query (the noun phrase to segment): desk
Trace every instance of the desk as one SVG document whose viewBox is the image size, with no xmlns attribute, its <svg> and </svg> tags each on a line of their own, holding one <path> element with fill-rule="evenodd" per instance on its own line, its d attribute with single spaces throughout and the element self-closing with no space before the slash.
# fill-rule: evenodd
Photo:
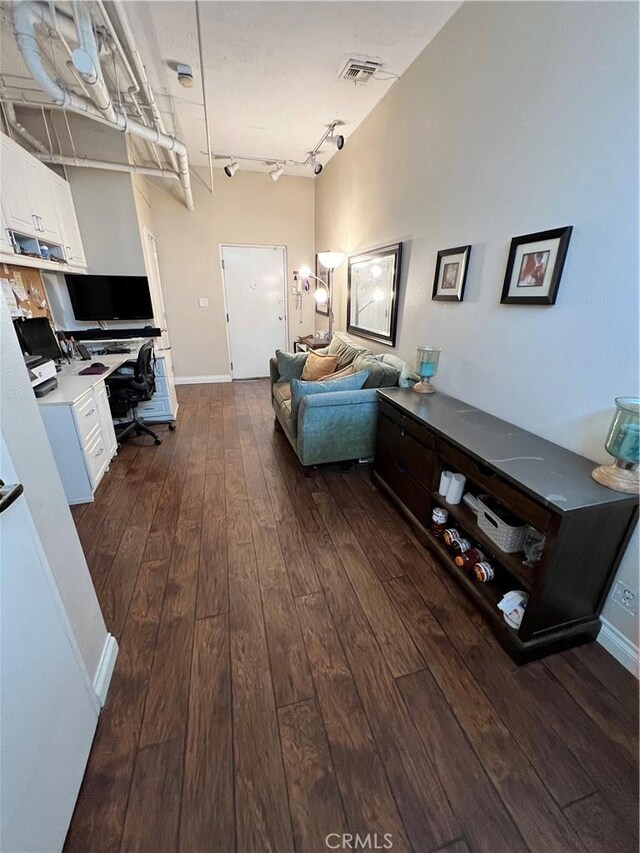
<svg viewBox="0 0 640 853">
<path fill-rule="evenodd" d="M 65 365 L 57 375 L 58 388 L 37 400 L 68 502 L 74 504 L 92 501 L 94 493 L 117 451 L 117 443 L 110 410 L 105 379 L 130 358 L 131 354 L 100 356 L 100 360 L 109 370 L 99 375 L 78 375 L 92 362 L 80 361 Z"/>
</svg>

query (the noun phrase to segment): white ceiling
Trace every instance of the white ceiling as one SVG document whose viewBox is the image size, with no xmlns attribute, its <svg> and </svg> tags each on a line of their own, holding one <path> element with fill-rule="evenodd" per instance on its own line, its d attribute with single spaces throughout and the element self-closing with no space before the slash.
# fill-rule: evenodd
<svg viewBox="0 0 640 853">
<path fill-rule="evenodd" d="M 303 161 L 333 119 L 345 122 L 342 131 L 347 138 L 390 88 L 394 79 L 373 79 L 363 86 L 338 80 L 338 74 L 351 54 L 382 58 L 386 72 L 401 75 L 461 4 L 457 2 L 267 2 L 201 2 L 202 39 L 212 146 L 214 153 Z M 206 164 L 206 139 L 197 36 L 195 2 L 139 2 L 125 4 L 161 109 L 172 115 L 194 165 Z M 179 61 L 193 66 L 196 81 L 191 91 L 180 86 L 171 64 Z M 310 174 L 310 168 L 288 167 L 286 173 Z M 263 169 L 262 164 L 242 164 L 242 168 Z M 328 161 L 332 150 L 326 148 L 320 162 Z"/>
<path fill-rule="evenodd" d="M 217 154 L 303 162 L 332 120 L 343 122 L 341 132 L 348 137 L 458 8 L 460 2 L 338 2 L 318 2 L 266 0 L 255 2 L 220 2 L 201 0 L 202 41 L 211 132 L 211 150 Z M 206 165 L 208 161 L 197 31 L 195 2 L 126 0 L 125 6 L 166 126 L 186 143 L 191 165 Z M 30 78 L 13 40 L 9 2 L 2 0 L 0 7 L 1 41 L 0 72 L 12 98 L 20 88 L 28 99 L 46 100 Z M 355 84 L 337 79 L 345 63 L 352 55 L 379 58 L 385 71 L 365 84 Z M 178 61 L 193 66 L 195 80 L 192 90 L 179 85 L 174 67 Z M 289 165 L 284 173 L 311 176 L 311 168 Z M 59 54 L 53 70 L 65 77 L 64 56 Z M 244 163 L 241 168 L 263 170 L 270 168 L 260 162 Z M 325 164 L 336 149 L 325 148 L 318 159 Z"/>
</svg>

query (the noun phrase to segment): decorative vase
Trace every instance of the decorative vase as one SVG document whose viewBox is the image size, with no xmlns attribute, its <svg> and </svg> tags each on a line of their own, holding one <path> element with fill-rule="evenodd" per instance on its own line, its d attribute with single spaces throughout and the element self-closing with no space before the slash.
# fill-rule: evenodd
<svg viewBox="0 0 640 853">
<path fill-rule="evenodd" d="M 593 479 L 610 489 L 626 493 L 638 493 L 640 489 L 640 397 L 620 397 L 615 399 L 616 411 L 610 426 L 605 446 L 608 453 L 617 460 L 613 465 L 596 467 L 592 472 Z"/>
<path fill-rule="evenodd" d="M 413 386 L 413 390 L 418 393 L 426 394 L 436 392 L 430 380 L 436 375 L 437 371 L 441 348 L 429 347 L 418 347 L 416 351 L 416 372 L 420 377 L 420 381 Z"/>
</svg>

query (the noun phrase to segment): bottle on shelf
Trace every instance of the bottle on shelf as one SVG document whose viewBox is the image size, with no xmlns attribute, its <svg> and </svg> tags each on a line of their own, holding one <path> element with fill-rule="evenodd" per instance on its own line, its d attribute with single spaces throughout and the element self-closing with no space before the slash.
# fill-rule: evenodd
<svg viewBox="0 0 640 853">
<path fill-rule="evenodd" d="M 437 539 L 442 539 L 445 530 L 448 518 L 448 513 L 446 509 L 439 507 L 435 507 L 432 512 L 432 522 L 430 528 L 431 534 Z"/>
<path fill-rule="evenodd" d="M 445 543 L 448 547 L 451 547 L 454 541 L 460 540 L 461 538 L 459 531 L 455 528 L 448 528 L 443 531 L 443 539 Z"/>
<path fill-rule="evenodd" d="M 456 556 L 454 560 L 456 565 L 461 568 L 472 568 L 477 563 L 484 561 L 486 558 L 483 552 L 475 546 L 472 547 Z"/>
<path fill-rule="evenodd" d="M 490 581 L 495 577 L 495 571 L 489 562 L 485 561 L 481 561 L 475 564 L 473 570 L 477 580 L 482 583 Z"/>
<path fill-rule="evenodd" d="M 451 548 L 452 552 L 456 555 L 460 555 L 471 549 L 471 543 L 468 539 L 464 538 L 460 538 L 452 543 Z"/>
</svg>

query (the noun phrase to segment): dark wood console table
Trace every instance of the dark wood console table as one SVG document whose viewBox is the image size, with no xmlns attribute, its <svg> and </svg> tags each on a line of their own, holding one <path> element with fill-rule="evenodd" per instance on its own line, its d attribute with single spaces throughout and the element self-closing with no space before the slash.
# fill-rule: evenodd
<svg viewBox="0 0 640 853">
<path fill-rule="evenodd" d="M 595 463 L 465 403 L 438 392 L 427 396 L 405 389 L 393 388 L 379 390 L 379 413 L 374 476 L 410 519 L 423 541 L 453 575 L 484 614 L 500 642 L 519 664 L 596 638 L 600 628 L 599 614 L 638 517 L 638 498 L 608 490 L 591 479 L 590 473 Z M 467 477 L 467 491 L 489 494 L 546 537 L 541 559 L 532 566 L 525 565 L 523 553 L 505 554 L 477 527 L 475 514 L 463 503 L 451 507 L 437 493 L 442 470 L 458 471 Z M 433 505 L 441 504 L 449 511 L 450 524 L 461 529 L 487 554 L 497 574 L 489 583 L 478 583 L 472 573 L 456 566 L 446 546 L 429 532 Z M 505 591 L 527 589 L 530 598 L 519 630 L 509 627 L 497 605 Z"/>
</svg>

